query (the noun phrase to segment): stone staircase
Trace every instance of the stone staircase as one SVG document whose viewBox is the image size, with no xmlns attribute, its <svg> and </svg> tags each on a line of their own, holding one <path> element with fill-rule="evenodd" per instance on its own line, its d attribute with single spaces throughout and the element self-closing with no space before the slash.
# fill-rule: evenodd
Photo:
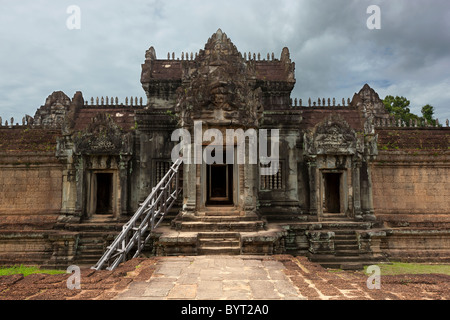
<svg viewBox="0 0 450 320">
<path fill-rule="evenodd" d="M 369 233 L 377 228 L 377 223 L 371 222 L 359 222 L 353 221 L 339 214 L 327 214 L 322 217 L 320 224 L 322 228 L 319 233 L 328 234 L 332 233 L 334 235 L 330 239 L 320 240 L 324 243 L 329 243 L 325 246 L 325 250 L 319 250 L 309 253 L 309 258 L 312 262 L 316 262 L 327 268 L 350 270 L 361 270 L 366 265 L 370 265 L 380 263 L 387 263 L 388 261 L 384 256 L 377 254 L 366 248 L 361 244 L 363 240 L 359 239 L 358 234 Z"/>
<path fill-rule="evenodd" d="M 74 224 L 66 225 L 66 230 L 78 233 L 78 240 L 76 244 L 75 254 L 73 263 L 79 266 L 87 266 L 91 267 L 96 264 L 106 250 L 107 245 L 109 245 L 119 233 L 122 228 L 123 223 L 99 218 L 101 219 L 95 219 L 91 221 L 79 224 Z"/>
<path fill-rule="evenodd" d="M 176 230 L 192 232 L 214 232 L 212 231 L 225 232 L 227 231 L 232 232 L 256 232 L 265 228 L 266 221 L 261 219 L 255 214 L 249 214 L 245 215 L 244 213 L 237 210 L 233 207 L 209 207 L 204 212 L 199 212 L 195 215 L 191 216 L 186 215 L 182 217 L 179 216 L 173 220 L 172 227 Z"/>
<path fill-rule="evenodd" d="M 274 230 L 268 229 L 266 220 L 253 213 L 246 213 L 238 210 L 234 207 L 228 206 L 218 206 L 216 207 L 207 207 L 205 211 L 198 212 L 194 215 L 180 214 L 172 221 L 170 229 L 166 228 L 160 228 L 155 232 L 160 232 L 158 243 L 157 255 L 175 255 L 179 254 L 192 255 L 227 255 L 250 254 L 273 254 L 273 248 L 277 246 L 275 243 L 279 237 L 278 233 L 282 231 L 278 229 Z"/>
<path fill-rule="evenodd" d="M 240 233 L 232 232 L 215 232 L 211 233 L 198 233 L 198 244 L 197 255 L 237 255 L 241 254 L 241 240 Z"/>
</svg>

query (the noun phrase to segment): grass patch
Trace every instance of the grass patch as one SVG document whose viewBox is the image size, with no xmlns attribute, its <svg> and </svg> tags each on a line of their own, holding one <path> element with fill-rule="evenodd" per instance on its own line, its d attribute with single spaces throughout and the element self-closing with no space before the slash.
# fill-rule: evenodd
<svg viewBox="0 0 450 320">
<path fill-rule="evenodd" d="M 378 265 L 381 271 L 381 275 L 393 275 L 416 274 L 441 274 L 450 275 L 450 264 L 432 264 L 412 263 L 392 262 L 392 265 L 384 264 L 380 264 Z M 368 266 L 364 266 L 364 271 L 366 274 L 367 267 Z"/>
<path fill-rule="evenodd" d="M 21 266 L 4 267 L 0 268 L 0 276 L 14 275 L 17 274 L 23 274 L 24 276 L 25 277 L 29 275 L 38 273 L 51 274 L 61 274 L 66 273 L 65 271 L 61 270 L 51 270 L 39 269 L 38 267 L 34 266 L 27 266 L 19 265 Z"/>
</svg>

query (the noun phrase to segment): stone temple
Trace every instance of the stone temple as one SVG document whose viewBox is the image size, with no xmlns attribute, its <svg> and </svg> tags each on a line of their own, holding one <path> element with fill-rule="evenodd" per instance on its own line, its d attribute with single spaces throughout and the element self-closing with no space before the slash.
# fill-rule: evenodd
<svg viewBox="0 0 450 320">
<path fill-rule="evenodd" d="M 285 254 L 302 255 L 325 266 L 351 268 L 394 260 L 399 261 L 449 262 L 450 258 L 450 129 L 447 124 L 434 126 L 418 123 L 403 123 L 390 116 L 376 92 L 366 84 L 350 99 L 320 98 L 302 100 L 290 97 L 295 84 L 295 63 L 291 60 L 288 48 L 282 48 L 280 56 L 240 52 L 220 28 L 198 53 L 184 53 L 177 59 L 173 53 L 159 60 L 153 47 L 146 51 L 140 80 L 147 99 L 127 98 L 124 103 L 113 97 L 85 99 L 80 91 L 71 98 L 59 90 L 51 94 L 33 117 L 26 115 L 21 124 L 0 120 L 0 264 L 34 264 L 63 268 L 73 264 L 94 266 L 123 228 L 170 170 L 173 163 L 172 153 L 181 140 L 171 139 L 177 128 L 188 132 L 192 140 L 184 143 L 201 154 L 208 152 L 218 161 L 213 163 L 185 161 L 177 169 L 179 190 L 173 206 L 159 214 L 165 218 L 156 228 L 143 230 L 135 242 L 143 247 L 139 254 L 164 256 L 171 255 L 242 254 L 259 255 Z M 250 146 L 251 132 L 261 133 L 267 131 L 269 152 L 278 131 L 278 168 L 271 174 L 261 174 L 268 165 Z M 226 134 L 231 131 L 248 133 L 246 141 Z M 215 138 L 208 137 L 209 129 L 215 129 Z M 241 145 L 247 146 L 244 153 L 238 153 Z M 195 136 L 200 122 L 200 140 Z"/>
</svg>

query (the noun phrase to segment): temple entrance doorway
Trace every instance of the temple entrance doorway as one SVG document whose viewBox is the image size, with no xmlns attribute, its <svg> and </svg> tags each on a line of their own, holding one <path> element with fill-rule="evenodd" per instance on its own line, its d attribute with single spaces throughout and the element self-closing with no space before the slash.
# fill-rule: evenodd
<svg viewBox="0 0 450 320">
<path fill-rule="evenodd" d="M 323 176 L 324 187 L 323 210 L 324 213 L 341 213 L 341 179 L 342 173 L 324 173 Z"/>
<path fill-rule="evenodd" d="M 207 165 L 207 200 L 206 205 L 233 205 L 233 165 L 219 164 L 214 164 L 212 165 Z"/>
<path fill-rule="evenodd" d="M 103 215 L 113 214 L 113 187 L 112 189 L 113 181 L 113 173 L 95 173 L 96 185 L 96 209 L 95 213 Z"/>
</svg>

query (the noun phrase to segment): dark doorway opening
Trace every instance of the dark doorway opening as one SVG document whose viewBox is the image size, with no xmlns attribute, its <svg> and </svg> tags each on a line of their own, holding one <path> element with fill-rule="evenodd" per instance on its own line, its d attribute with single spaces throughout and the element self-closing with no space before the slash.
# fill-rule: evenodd
<svg viewBox="0 0 450 320">
<path fill-rule="evenodd" d="M 207 165 L 207 205 L 233 205 L 233 165 L 225 165 Z"/>
<path fill-rule="evenodd" d="M 340 188 L 341 173 L 324 173 L 324 186 L 325 190 L 324 199 L 324 213 L 341 213 Z"/>
<path fill-rule="evenodd" d="M 113 214 L 113 187 L 112 189 L 113 181 L 113 173 L 97 173 L 96 176 L 97 187 L 96 202 L 97 203 L 96 210 L 96 214 Z"/>
</svg>

